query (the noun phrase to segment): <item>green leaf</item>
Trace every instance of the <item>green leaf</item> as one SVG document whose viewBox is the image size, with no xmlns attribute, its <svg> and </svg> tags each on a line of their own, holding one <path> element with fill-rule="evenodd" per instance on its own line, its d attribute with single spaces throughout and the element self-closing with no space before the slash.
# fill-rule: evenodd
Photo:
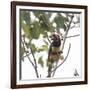
<svg viewBox="0 0 90 90">
<path fill-rule="evenodd" d="M 30 29 L 29 25 L 23 23 L 23 26 L 22 27 L 26 37 L 32 39 L 31 32 L 30 34 Z"/>
<path fill-rule="evenodd" d="M 65 59 L 64 58 L 63 54 L 62 56 L 61 54 L 59 58 L 61 59 L 59 60 L 61 60 Z"/>
<path fill-rule="evenodd" d="M 48 51 L 48 45 L 42 45 L 42 49 Z"/>
<path fill-rule="evenodd" d="M 66 31 L 67 27 L 64 23 L 63 29 L 64 27 L 64 31 Z"/>
<path fill-rule="evenodd" d="M 40 64 L 42 68 L 44 67 L 44 63 L 42 59 L 42 55 L 40 58 L 39 56 L 38 63 L 39 64 Z"/>
<path fill-rule="evenodd" d="M 48 19 L 51 17 L 52 13 L 53 12 L 45 12 L 45 15 L 47 18 Z"/>
<path fill-rule="evenodd" d="M 22 10 L 20 11 L 21 23 L 24 21 L 25 21 L 27 25 L 30 25 L 30 19 L 31 21 L 30 16 L 30 11 Z"/>
<path fill-rule="evenodd" d="M 30 48 L 30 43 L 25 43 L 26 47 L 29 48 Z"/>
<path fill-rule="evenodd" d="M 40 11 L 33 11 L 34 15 L 38 18 L 40 18 L 43 14 L 44 16 L 45 12 L 38 10 Z"/>
<path fill-rule="evenodd" d="M 68 17 L 64 17 L 65 22 L 69 22 L 69 18 Z"/>
<path fill-rule="evenodd" d="M 37 52 L 39 53 L 40 52 L 45 50 L 42 48 L 37 48 Z"/>
<path fill-rule="evenodd" d="M 54 20 L 57 25 L 57 28 L 63 28 L 64 24 L 64 20 L 63 16 L 60 15 L 62 14 L 57 14 L 57 15 Z"/>
<path fill-rule="evenodd" d="M 25 51 L 24 47 L 21 46 L 20 53 L 20 57 L 22 57 Z"/>
<path fill-rule="evenodd" d="M 24 51 L 27 53 L 29 53 L 29 51 Z"/>
<path fill-rule="evenodd" d="M 30 46 L 33 52 L 35 53 L 37 50 L 36 46 L 34 44 L 30 44 Z"/>
<path fill-rule="evenodd" d="M 37 48 L 37 52 L 46 51 L 48 51 L 48 45 L 43 45 L 39 48 Z"/>
<path fill-rule="evenodd" d="M 50 22 L 49 19 L 51 16 L 51 12 L 47 12 L 39 11 L 35 11 L 33 12 L 34 14 L 39 20 L 40 29 L 39 29 L 42 34 L 44 34 L 45 31 L 53 31 L 54 29 L 54 28 Z"/>
<path fill-rule="evenodd" d="M 40 30 L 38 29 L 40 29 L 39 24 L 38 22 L 34 22 L 32 25 L 34 26 L 32 28 L 31 26 L 30 32 L 32 36 L 32 38 L 37 39 L 38 39 L 40 34 Z"/>
<path fill-rule="evenodd" d="M 50 32 L 54 31 L 54 28 L 52 24 L 51 24 L 47 15 L 43 15 L 42 19 L 43 23 L 42 24 L 42 28 L 46 29 L 44 30 L 46 31 L 50 31 Z"/>
</svg>

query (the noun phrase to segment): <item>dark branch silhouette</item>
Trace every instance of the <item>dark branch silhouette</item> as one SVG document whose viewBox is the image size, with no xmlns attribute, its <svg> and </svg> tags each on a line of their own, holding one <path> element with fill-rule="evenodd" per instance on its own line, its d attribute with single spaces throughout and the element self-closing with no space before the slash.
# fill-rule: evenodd
<svg viewBox="0 0 90 90">
<path fill-rule="evenodd" d="M 21 59 L 22 59 L 30 55 L 32 53 L 27 53 L 27 54 L 21 57 Z"/>
<path fill-rule="evenodd" d="M 80 36 L 80 34 L 76 34 L 78 35 L 67 36 L 66 38 L 70 38 Z"/>
<path fill-rule="evenodd" d="M 67 27 L 66 33 L 65 33 L 63 41 L 62 48 L 61 50 L 63 51 L 66 40 L 67 35 L 69 31 L 71 23 L 72 23 L 74 16 L 73 14 L 71 17 L 71 19 Z"/>
<path fill-rule="evenodd" d="M 38 73 L 36 60 L 32 49 L 30 46 L 30 49 L 34 60 L 35 66 L 35 70 L 37 78 L 39 78 L 39 74 Z"/>
</svg>

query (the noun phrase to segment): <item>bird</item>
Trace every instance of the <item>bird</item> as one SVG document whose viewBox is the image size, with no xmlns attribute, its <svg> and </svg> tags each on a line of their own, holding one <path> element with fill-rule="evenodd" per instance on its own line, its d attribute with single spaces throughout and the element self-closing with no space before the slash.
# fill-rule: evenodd
<svg viewBox="0 0 90 90">
<path fill-rule="evenodd" d="M 62 52 L 61 50 L 60 52 L 61 41 L 60 37 L 58 33 L 54 33 L 51 35 L 51 39 L 52 41 L 49 48 L 48 55 L 47 65 L 48 67 L 48 76 L 46 77 L 51 77 L 51 71 L 55 62 L 57 63 L 59 59 L 59 57 Z"/>
</svg>

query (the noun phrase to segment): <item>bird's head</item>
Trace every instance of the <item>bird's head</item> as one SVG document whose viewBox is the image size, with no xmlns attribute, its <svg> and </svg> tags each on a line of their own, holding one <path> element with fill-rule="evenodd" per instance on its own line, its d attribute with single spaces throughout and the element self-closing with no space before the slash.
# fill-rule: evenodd
<svg viewBox="0 0 90 90">
<path fill-rule="evenodd" d="M 53 33 L 51 37 L 51 40 L 55 42 L 57 42 L 61 39 L 60 38 L 59 34 L 55 33 Z"/>
</svg>

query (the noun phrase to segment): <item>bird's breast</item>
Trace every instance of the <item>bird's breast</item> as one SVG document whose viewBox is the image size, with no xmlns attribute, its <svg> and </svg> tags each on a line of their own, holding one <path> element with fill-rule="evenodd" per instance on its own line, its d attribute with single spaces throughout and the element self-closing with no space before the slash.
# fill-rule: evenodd
<svg viewBox="0 0 90 90">
<path fill-rule="evenodd" d="M 52 47 L 52 53 L 56 53 L 60 51 L 60 47 Z"/>
</svg>

